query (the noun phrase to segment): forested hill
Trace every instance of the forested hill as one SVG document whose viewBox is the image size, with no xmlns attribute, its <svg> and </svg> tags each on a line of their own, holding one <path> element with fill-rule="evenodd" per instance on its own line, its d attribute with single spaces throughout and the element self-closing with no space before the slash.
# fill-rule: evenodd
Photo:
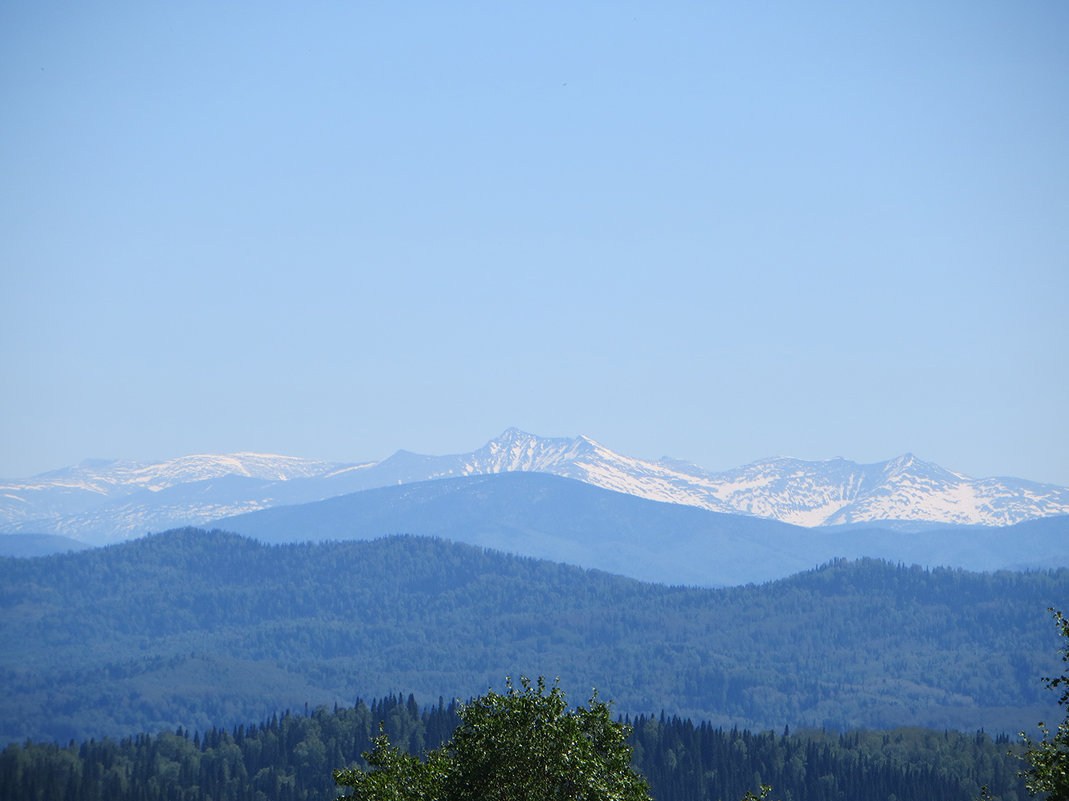
<svg viewBox="0 0 1069 801">
<path fill-rule="evenodd" d="M 921 726 L 1018 731 L 1048 717 L 1054 705 L 1038 679 L 1057 672 L 1057 644 L 1046 609 L 1069 600 L 1069 571 L 983 575 L 895 566 L 875 561 L 841 562 L 768 585 L 709 590 L 651 585 L 615 576 L 428 539 L 400 536 L 376 541 L 267 546 L 230 534 L 186 529 L 97 550 L 33 559 L 0 559 L 0 680 L 0 737 L 5 741 L 71 739 L 182 727 L 200 730 L 270 717 L 279 710 L 386 694 L 402 687 L 424 697 L 475 695 L 515 674 L 558 676 L 569 695 L 581 697 L 594 685 L 625 714 L 657 712 L 752 728 Z"/>
</svg>

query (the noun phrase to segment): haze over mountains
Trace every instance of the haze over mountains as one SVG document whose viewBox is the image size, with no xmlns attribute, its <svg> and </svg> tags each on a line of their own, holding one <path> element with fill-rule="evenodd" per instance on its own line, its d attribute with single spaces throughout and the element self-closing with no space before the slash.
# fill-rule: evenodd
<svg viewBox="0 0 1069 801">
<path fill-rule="evenodd" d="M 544 473 L 514 472 L 443 479 L 379 488 L 306 504 L 277 507 L 215 521 L 212 526 L 272 543 L 315 541 L 367 540 L 402 533 L 432 536 L 515 554 L 597 569 L 650 582 L 711 587 L 763 582 L 783 578 L 838 558 L 872 557 L 909 565 L 956 567 L 976 571 L 1035 569 L 1069 566 L 1069 516 L 1026 521 L 1009 527 L 964 527 L 901 531 L 870 525 L 807 528 L 749 516 L 723 514 L 689 506 L 652 501 Z"/>
<path fill-rule="evenodd" d="M 237 723 L 308 701 L 329 703 L 401 688 L 428 696 L 475 693 L 506 674 L 563 675 L 580 687 L 598 686 L 632 712 L 667 710 L 731 725 L 1018 727 L 1050 711 L 1037 679 L 1056 660 L 1043 610 L 1062 604 L 1069 561 L 1069 490 L 1010 479 L 971 480 L 908 456 L 877 465 L 772 459 L 716 475 L 676 461 L 646 462 L 618 455 L 586 438 L 544 439 L 512 430 L 473 453 L 439 457 L 400 452 L 383 461 L 349 465 L 251 454 L 189 457 L 155 465 L 85 463 L 4 487 L 4 528 L 53 538 L 63 535 L 116 546 L 34 559 L 0 559 L 3 641 L 14 644 L 0 661 L 0 741 L 124 734 L 134 730 Z M 848 525 L 801 526 L 791 520 L 854 520 Z M 174 527 L 185 522 L 210 523 L 215 532 Z M 1005 526 L 976 525 L 977 520 L 1016 520 Z"/>
<path fill-rule="evenodd" d="M 875 561 L 839 562 L 768 584 L 720 589 L 670 587 L 425 537 L 393 537 L 361 542 L 267 545 L 224 532 L 181 529 L 102 548 L 35 559 L 0 559 L 0 746 L 27 738 L 66 741 L 182 727 L 198 729 L 247 723 L 308 703 L 340 704 L 402 690 L 426 699 L 472 696 L 512 675 L 559 676 L 573 699 L 596 686 L 620 713 L 666 714 L 759 728 L 924 726 L 1016 732 L 1050 716 L 1057 703 L 1038 678 L 1061 669 L 1047 607 L 1061 604 L 1069 591 L 1069 571 L 976 573 L 897 566 Z"/>
<path fill-rule="evenodd" d="M 511 428 L 476 451 L 460 455 L 429 456 L 400 451 L 383 461 L 348 464 L 250 453 L 188 456 L 152 465 L 120 461 L 90 461 L 30 478 L 0 482 L 0 532 L 61 535 L 91 545 L 115 542 L 182 525 L 202 525 L 231 516 L 275 507 L 321 500 L 370 489 L 447 478 L 517 472 L 549 473 L 640 498 L 807 527 L 881 523 L 883 527 L 950 525 L 1004 526 L 1069 513 L 1069 489 L 1012 478 L 974 479 L 907 455 L 881 463 L 862 465 L 842 459 L 813 461 L 785 458 L 766 459 L 719 474 L 671 458 L 653 462 L 622 456 L 588 438 L 543 438 Z"/>
</svg>

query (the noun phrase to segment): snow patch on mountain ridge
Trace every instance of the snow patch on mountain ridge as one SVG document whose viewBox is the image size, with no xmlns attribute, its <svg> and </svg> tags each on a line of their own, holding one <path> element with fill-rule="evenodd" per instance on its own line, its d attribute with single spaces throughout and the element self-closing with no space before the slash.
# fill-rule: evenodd
<svg viewBox="0 0 1069 801">
<path fill-rule="evenodd" d="M 127 461 L 89 462 L 20 481 L 0 482 L 0 530 L 56 533 L 85 540 L 112 541 L 180 525 L 201 525 L 226 516 L 280 505 L 307 502 L 371 488 L 451 477 L 486 475 L 515 471 L 544 472 L 655 501 L 694 506 L 713 511 L 772 519 L 807 527 L 891 520 L 1002 526 L 1035 518 L 1069 514 L 1069 489 L 1008 478 L 973 479 L 906 454 L 886 462 L 862 465 L 838 457 L 818 462 L 779 456 L 715 474 L 690 463 L 666 458 L 653 462 L 620 455 L 587 437 L 543 438 L 512 428 L 473 452 L 449 456 L 426 456 L 400 450 L 383 461 L 348 464 L 256 453 L 187 456 L 151 465 Z"/>
<path fill-rule="evenodd" d="M 597 486 L 653 500 L 691 505 L 719 512 L 757 516 L 808 527 L 880 520 L 903 520 L 958 524 L 1006 525 L 1040 517 L 1069 513 L 1069 489 L 1012 479 L 974 479 L 920 459 L 908 453 L 882 463 L 860 465 L 839 457 L 822 461 L 810 461 L 778 456 L 720 473 L 707 472 L 691 464 L 668 459 L 649 462 L 617 454 L 587 437 L 569 439 L 544 439 L 511 428 L 472 456 L 463 474 L 509 470 L 536 470 L 577 479 Z"/>
<path fill-rule="evenodd" d="M 78 465 L 44 473 L 28 479 L 0 483 L 0 489 L 31 490 L 64 487 L 109 495 L 118 490 L 124 494 L 140 489 L 158 491 L 179 484 L 231 475 L 282 481 L 323 475 L 342 466 L 330 462 L 278 455 L 240 452 L 221 455 L 201 454 L 184 456 L 157 463 L 116 460 L 106 462 L 106 466 L 95 467 L 102 460 L 87 460 Z"/>
</svg>

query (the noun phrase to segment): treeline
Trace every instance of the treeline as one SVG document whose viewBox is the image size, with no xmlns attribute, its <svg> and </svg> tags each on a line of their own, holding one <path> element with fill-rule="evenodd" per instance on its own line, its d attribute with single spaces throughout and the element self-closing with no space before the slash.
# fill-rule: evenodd
<svg viewBox="0 0 1069 801">
<path fill-rule="evenodd" d="M 261 801 L 307 801 L 336 797 L 331 771 L 359 763 L 381 725 L 392 742 L 416 754 L 448 740 L 458 722 L 455 702 L 420 707 L 414 697 L 393 695 L 349 708 L 318 708 L 305 714 L 284 714 L 260 725 L 193 733 L 183 730 L 116 740 L 91 740 L 82 743 L 9 745 L 0 755 L 0 801 Z M 983 784 L 1004 801 L 1018 801 L 1026 796 L 1008 738 L 916 729 L 882 731 L 774 733 L 727 730 L 663 715 L 629 718 L 634 767 L 648 779 L 655 801 L 733 801 L 764 784 L 774 785 L 776 798 L 786 801 L 972 801 Z"/>
<path fill-rule="evenodd" d="M 1008 753 L 1012 745 L 1004 734 L 995 739 L 980 731 L 972 736 L 958 732 L 908 728 L 883 731 L 860 730 L 842 734 L 808 730 L 797 734 L 722 729 L 675 718 L 669 720 L 640 717 L 632 722 L 633 763 L 647 778 L 657 801 L 733 801 L 765 784 L 774 787 L 773 798 L 789 801 L 975 801 L 984 785 L 994 797 L 1014 801 L 1028 797 L 1018 773 L 1020 762 Z"/>
</svg>

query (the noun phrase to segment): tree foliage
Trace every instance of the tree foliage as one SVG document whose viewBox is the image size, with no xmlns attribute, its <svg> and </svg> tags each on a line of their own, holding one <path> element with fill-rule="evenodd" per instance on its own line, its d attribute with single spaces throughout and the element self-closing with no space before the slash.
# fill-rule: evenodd
<svg viewBox="0 0 1069 801">
<path fill-rule="evenodd" d="M 370 768 L 335 771 L 334 778 L 339 786 L 352 788 L 347 798 L 363 801 L 528 801 L 532 799 L 570 801 L 647 801 L 649 797 L 647 782 L 631 768 L 631 750 L 626 741 L 630 727 L 611 719 L 609 706 L 597 699 L 596 693 L 587 706 L 569 710 L 563 691 L 555 684 L 548 688 L 543 678 L 534 683 L 522 677 L 520 689 L 507 680 L 505 694 L 490 692 L 459 709 L 461 722 L 448 743 L 427 753 L 422 761 L 392 746 L 384 733 L 365 756 Z"/>
<path fill-rule="evenodd" d="M 1031 794 L 1046 793 L 1049 801 L 1069 801 L 1069 713 L 1053 733 L 1043 721 L 1038 724 L 1043 737 L 1037 741 L 1022 733 L 1027 749 L 1023 757 L 1031 766 L 1024 771 L 1027 780 L 1026 785 Z M 1060 676 L 1043 680 L 1048 689 L 1061 690 L 1059 705 L 1069 711 L 1069 670 Z M 1069 643 L 1069 622 L 1060 611 L 1050 608 L 1062 637 Z M 1065 645 L 1061 650 L 1063 662 L 1069 662 L 1069 645 Z"/>
</svg>

